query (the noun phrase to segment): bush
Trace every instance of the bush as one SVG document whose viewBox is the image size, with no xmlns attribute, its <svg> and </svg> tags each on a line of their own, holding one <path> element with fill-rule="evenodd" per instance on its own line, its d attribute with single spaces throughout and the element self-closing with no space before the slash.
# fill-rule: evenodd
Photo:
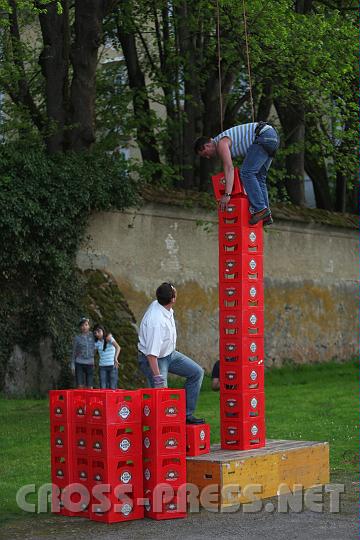
<svg viewBox="0 0 360 540">
<path fill-rule="evenodd" d="M 113 156 L 97 152 L 90 152 L 61 154 L 50 157 L 46 155 L 41 147 L 23 147 L 16 143 L 0 145 L 0 231 L 2 242 L 0 254 L 0 284 L 3 295 L 0 310 L 3 329 L 0 339 L 0 379 L 3 386 L 7 361 L 15 344 L 19 344 L 24 350 L 36 353 L 41 338 L 49 337 L 53 340 L 54 356 L 61 363 L 68 355 L 69 338 L 73 331 L 73 322 L 80 314 L 80 301 L 83 286 L 75 265 L 76 254 L 83 237 L 89 215 L 93 210 L 122 209 L 135 204 L 137 200 L 136 186 L 127 174 L 126 163 L 120 156 Z"/>
</svg>

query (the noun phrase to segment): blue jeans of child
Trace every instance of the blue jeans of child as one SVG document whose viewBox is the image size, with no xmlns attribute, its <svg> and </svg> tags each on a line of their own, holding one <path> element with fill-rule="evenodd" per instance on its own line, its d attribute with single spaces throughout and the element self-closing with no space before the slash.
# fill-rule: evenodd
<svg viewBox="0 0 360 540">
<path fill-rule="evenodd" d="M 101 389 L 111 389 L 115 390 L 117 388 L 118 380 L 118 369 L 114 366 L 100 366 L 99 370 L 100 386 Z"/>
<path fill-rule="evenodd" d="M 259 212 L 265 208 L 269 208 L 268 192 L 266 182 L 266 177 L 272 161 L 272 157 L 278 148 L 280 143 L 279 137 L 276 131 L 273 127 L 269 127 L 254 139 L 253 143 L 248 150 L 240 171 L 240 175 L 248 196 L 252 212 Z"/>
<path fill-rule="evenodd" d="M 76 386 L 79 387 L 79 386 L 87 388 L 93 388 L 93 380 L 94 366 L 87 364 L 82 364 L 75 362 L 75 372 Z"/>
<path fill-rule="evenodd" d="M 169 355 L 158 359 L 159 371 L 165 380 L 165 384 L 167 387 L 167 375 L 170 373 L 185 377 L 186 377 L 185 387 L 186 395 L 186 415 L 189 416 L 193 414 L 195 410 L 204 374 L 204 369 L 191 359 L 183 354 L 175 350 Z M 141 370 L 147 379 L 148 386 L 152 388 L 154 387 L 152 372 L 147 359 L 143 353 L 139 352 L 138 358 L 140 370 Z"/>
</svg>

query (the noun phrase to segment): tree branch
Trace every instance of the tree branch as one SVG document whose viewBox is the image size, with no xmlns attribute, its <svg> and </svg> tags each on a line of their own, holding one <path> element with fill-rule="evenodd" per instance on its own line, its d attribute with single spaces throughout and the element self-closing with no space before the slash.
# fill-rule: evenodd
<svg viewBox="0 0 360 540">
<path fill-rule="evenodd" d="M 13 53 L 13 57 L 14 63 L 18 70 L 20 77 L 17 84 L 18 88 L 17 91 L 12 90 L 9 94 L 14 103 L 19 105 L 20 104 L 26 107 L 30 114 L 32 121 L 39 131 L 42 131 L 44 127 L 44 120 L 30 92 L 23 61 L 21 57 L 20 45 L 21 41 L 17 13 L 17 8 L 15 0 L 10 0 L 11 13 L 9 13 L 9 19 L 10 23 L 9 28 Z"/>
</svg>

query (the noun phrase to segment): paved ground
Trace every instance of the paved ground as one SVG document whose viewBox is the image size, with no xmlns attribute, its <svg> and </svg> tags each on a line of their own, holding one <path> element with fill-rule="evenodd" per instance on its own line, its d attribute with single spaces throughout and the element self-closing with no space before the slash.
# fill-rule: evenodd
<svg viewBox="0 0 360 540">
<path fill-rule="evenodd" d="M 34 516 L 7 521 L 1 528 L 0 539 L 9 540 L 41 540 L 52 539 L 67 540 L 73 538 L 77 540 L 91 540 L 99 538 L 103 540 L 124 539 L 145 539 L 149 540 L 170 537 L 174 540 L 197 539 L 234 539 L 259 540 L 265 537 L 278 540 L 312 540 L 352 540 L 358 537 L 357 512 L 358 486 L 353 474 L 344 479 L 345 493 L 341 495 L 340 512 L 334 513 L 329 511 L 329 495 L 324 496 L 324 512 L 318 513 L 305 509 L 300 512 L 278 513 L 277 508 L 278 502 L 276 498 L 265 500 L 264 505 L 271 501 L 275 509 L 271 512 L 264 509 L 256 513 L 243 513 L 241 508 L 234 513 L 214 513 L 203 510 L 199 513 L 189 514 L 187 518 L 160 522 L 147 519 L 110 525 L 96 523 L 84 519 L 47 515 Z M 341 481 L 333 478 L 332 483 Z"/>
</svg>

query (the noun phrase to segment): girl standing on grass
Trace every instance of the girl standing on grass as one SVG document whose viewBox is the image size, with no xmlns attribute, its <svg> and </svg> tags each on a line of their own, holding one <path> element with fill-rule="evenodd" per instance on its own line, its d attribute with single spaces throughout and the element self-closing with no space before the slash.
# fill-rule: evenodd
<svg viewBox="0 0 360 540">
<path fill-rule="evenodd" d="M 121 348 L 111 334 L 107 332 L 103 326 L 96 324 L 93 330 L 95 341 L 95 349 L 98 351 L 100 359 L 99 366 L 100 389 L 116 389 L 118 381 L 118 359 L 121 349 Z"/>
</svg>

